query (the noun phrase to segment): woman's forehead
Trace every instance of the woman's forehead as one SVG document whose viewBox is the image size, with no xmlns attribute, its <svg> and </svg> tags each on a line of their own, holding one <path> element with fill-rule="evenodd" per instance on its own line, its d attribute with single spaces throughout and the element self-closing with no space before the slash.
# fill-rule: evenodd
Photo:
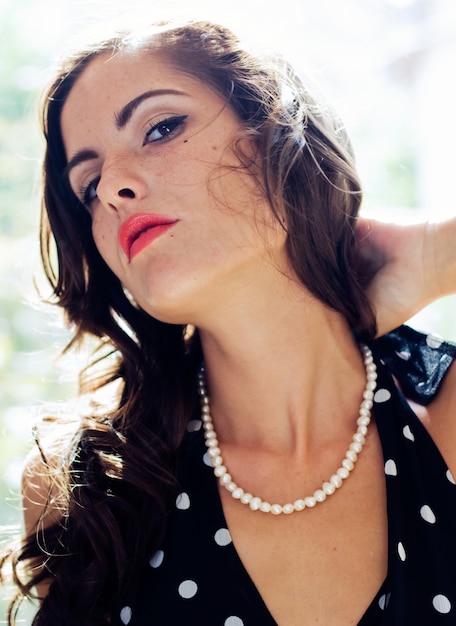
<svg viewBox="0 0 456 626">
<path fill-rule="evenodd" d="M 147 51 L 136 51 L 108 52 L 100 53 L 91 60 L 77 79 L 69 93 L 63 108 L 62 119 L 66 118 L 70 110 L 73 114 L 80 111 L 81 115 L 88 112 L 94 102 L 98 102 L 105 111 L 112 105 L 119 105 L 145 91 L 162 89 L 167 90 L 175 89 L 197 96 L 209 88 L 203 82 L 179 69 L 162 55 Z"/>
<path fill-rule="evenodd" d="M 175 64 L 168 60 L 164 54 L 148 50 L 128 49 L 118 51 L 105 51 L 98 54 L 90 61 L 76 81 L 75 85 L 81 82 L 81 78 L 90 81 L 91 79 L 98 80 L 105 78 L 109 80 L 124 78 L 133 83 L 137 79 L 164 80 L 172 78 L 181 78 L 186 75 Z"/>
</svg>

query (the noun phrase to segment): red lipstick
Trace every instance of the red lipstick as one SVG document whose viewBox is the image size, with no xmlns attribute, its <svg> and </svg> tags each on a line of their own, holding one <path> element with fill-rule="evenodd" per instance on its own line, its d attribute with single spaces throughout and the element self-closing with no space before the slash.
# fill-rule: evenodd
<svg viewBox="0 0 456 626">
<path fill-rule="evenodd" d="M 118 236 L 119 242 L 124 252 L 130 261 L 140 252 L 157 238 L 179 221 L 165 216 L 153 214 L 135 214 L 127 219 L 120 227 Z"/>
</svg>

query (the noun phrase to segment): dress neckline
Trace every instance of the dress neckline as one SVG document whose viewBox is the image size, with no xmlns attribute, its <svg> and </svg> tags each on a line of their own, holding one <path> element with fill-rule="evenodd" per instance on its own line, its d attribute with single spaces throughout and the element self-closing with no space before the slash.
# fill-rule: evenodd
<svg viewBox="0 0 456 626">
<path fill-rule="evenodd" d="M 379 620 L 388 602 L 390 570 L 390 558 L 388 558 L 388 568 L 386 577 L 358 623 L 358 626 L 373 626 L 380 623 Z M 266 617 L 261 616 L 262 620 L 266 620 L 260 622 L 266 626 L 280 626 L 273 617 L 238 553 L 234 541 L 232 541 L 233 551 L 233 557 L 236 562 L 233 566 L 236 570 L 237 575 L 243 576 L 243 583 L 256 598 L 258 602 L 263 608 Z M 229 530 L 215 477 L 211 472 L 208 482 L 208 491 L 206 495 L 213 504 L 213 513 L 217 520 L 217 524 Z M 378 390 L 397 396 L 401 395 L 392 378 L 381 363 L 376 360 L 377 367 L 380 371 Z M 387 415 L 382 415 L 381 402 L 376 407 L 373 419 L 377 422 L 379 417 L 384 419 Z M 405 400 L 405 404 L 412 417 L 421 424 L 419 419 Z M 390 542 L 391 522 L 388 514 L 388 547 Z M 387 451 L 382 443 L 382 447 L 385 463 L 387 462 Z M 204 440 L 201 435 L 201 451 L 205 451 Z M 210 461 L 204 453 L 205 462 L 209 467 Z"/>
</svg>

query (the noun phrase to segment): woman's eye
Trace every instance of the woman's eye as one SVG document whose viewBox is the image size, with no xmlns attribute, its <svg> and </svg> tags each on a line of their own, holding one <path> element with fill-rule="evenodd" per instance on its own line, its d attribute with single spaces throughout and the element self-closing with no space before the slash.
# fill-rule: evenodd
<svg viewBox="0 0 456 626">
<path fill-rule="evenodd" d="M 151 127 L 146 134 L 145 144 L 158 141 L 162 141 L 174 135 L 180 128 L 188 116 L 186 115 L 185 115 L 171 117 L 159 122 Z"/>
<path fill-rule="evenodd" d="M 85 186 L 81 189 L 80 196 L 82 203 L 88 208 L 97 197 L 97 188 L 100 178 L 99 176 L 91 181 Z"/>
</svg>

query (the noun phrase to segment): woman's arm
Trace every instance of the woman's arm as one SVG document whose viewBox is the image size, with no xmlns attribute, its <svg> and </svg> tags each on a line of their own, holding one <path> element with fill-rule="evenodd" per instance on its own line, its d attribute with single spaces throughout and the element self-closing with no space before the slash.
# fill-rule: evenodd
<svg viewBox="0 0 456 626">
<path fill-rule="evenodd" d="M 439 223 L 422 223 L 410 225 L 399 225 L 364 219 L 360 219 L 357 233 L 359 244 L 360 261 L 362 265 L 362 272 L 372 277 L 368 286 L 368 295 L 377 313 L 378 335 L 383 334 L 400 325 L 434 300 L 456 292 L 456 217 Z"/>
</svg>

